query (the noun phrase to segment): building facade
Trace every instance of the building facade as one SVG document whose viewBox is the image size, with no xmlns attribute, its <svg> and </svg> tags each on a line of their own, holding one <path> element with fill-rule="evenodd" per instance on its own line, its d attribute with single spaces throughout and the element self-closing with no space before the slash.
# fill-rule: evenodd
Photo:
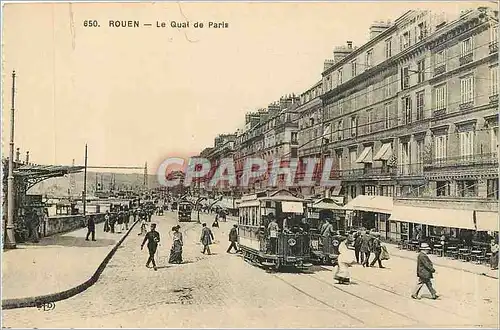
<svg viewBox="0 0 500 330">
<path fill-rule="evenodd" d="M 349 202 L 359 195 L 375 195 L 395 197 L 395 203 L 402 198 L 407 206 L 409 197 L 426 199 L 430 207 L 437 198 L 449 199 L 452 206 L 457 199 L 479 199 L 477 210 L 483 209 L 485 199 L 497 205 L 498 189 L 498 58 L 496 12 L 485 8 L 464 12 L 458 19 L 450 21 L 426 11 L 410 11 L 391 24 L 379 22 L 370 28 L 371 41 L 354 50 L 350 44 L 338 49 L 337 60 L 323 72 L 323 85 L 326 90 L 322 96 L 324 129 L 333 127 L 326 153 L 329 157 L 335 157 L 338 176 L 342 181 L 342 192 Z M 401 227 L 401 223 L 390 223 L 385 219 L 378 219 L 377 228 L 384 232 L 410 235 L 410 230 Z M 390 209 L 382 214 L 392 214 Z M 468 203 L 475 210 L 474 203 Z"/>
<path fill-rule="evenodd" d="M 292 95 L 288 95 L 269 105 L 266 109 L 262 109 L 255 113 L 246 116 L 246 130 L 239 135 L 236 140 L 236 150 L 234 159 L 238 180 L 242 180 L 245 163 L 249 158 L 260 158 L 268 162 L 268 167 L 277 166 L 279 165 L 273 161 L 280 158 L 285 161 L 290 158 L 296 158 L 298 154 L 298 145 L 299 115 L 296 110 L 299 104 L 299 97 Z M 238 193 L 248 193 L 269 188 L 269 176 L 267 175 L 245 187 L 238 187 Z M 285 183 L 281 175 L 274 185 L 270 185 L 275 188 L 285 188 Z"/>
<path fill-rule="evenodd" d="M 327 193 L 344 196 L 348 205 L 359 196 L 383 197 L 378 208 L 371 207 L 374 214 L 372 224 L 388 238 L 409 239 L 416 224 L 430 236 L 455 225 L 462 230 L 479 230 L 478 223 L 490 223 L 481 229 L 498 230 L 498 195 L 498 11 L 484 7 L 463 12 L 453 18 L 427 11 L 411 10 L 392 22 L 376 22 L 369 28 L 369 41 L 357 48 L 349 40 L 345 45 L 334 48 L 333 58 L 325 61 L 321 80 L 300 95 L 284 98 L 264 109 L 246 116 L 246 128 L 235 140 L 234 157 L 239 175 L 243 172 L 244 161 L 249 157 L 262 157 L 269 161 L 276 158 L 333 158 L 334 176 L 341 181 L 341 186 L 330 189 Z M 463 225 L 425 221 L 411 218 L 397 209 L 412 207 L 415 214 L 428 214 L 430 218 L 443 218 L 436 210 L 456 210 L 458 205 L 469 213 L 463 213 Z M 320 186 L 298 189 L 303 196 L 313 196 L 324 192 Z M 258 183 L 239 192 L 246 193 L 266 187 Z M 423 204 L 431 210 L 423 211 Z"/>
</svg>

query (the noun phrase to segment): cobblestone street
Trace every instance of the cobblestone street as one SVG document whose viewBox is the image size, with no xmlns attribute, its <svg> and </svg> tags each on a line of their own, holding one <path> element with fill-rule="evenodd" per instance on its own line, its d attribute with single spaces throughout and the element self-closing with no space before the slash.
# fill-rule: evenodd
<svg viewBox="0 0 500 330">
<path fill-rule="evenodd" d="M 145 267 L 148 251 L 140 251 L 141 236 L 137 235 L 139 228 L 135 229 L 119 249 L 96 284 L 81 294 L 67 300 L 57 302 L 54 310 L 46 312 L 32 308 L 3 311 L 4 327 L 239 327 L 468 327 L 498 327 L 498 280 L 483 276 L 446 267 L 437 266 L 435 286 L 441 296 L 439 300 L 431 300 L 424 297 L 420 300 L 412 300 L 409 295 L 415 283 L 415 261 L 394 256 L 385 262 L 387 269 L 352 267 L 353 285 L 343 286 L 335 284 L 331 267 L 314 267 L 312 273 L 268 273 L 243 261 L 239 255 L 226 253 L 228 242 L 227 233 L 234 222 L 220 223 L 221 229 L 213 229 L 216 241 L 212 248 L 214 256 L 203 255 L 198 241 L 201 225 L 194 223 L 180 223 L 184 236 L 184 265 L 169 265 L 167 261 L 171 243 L 170 230 L 177 222 L 175 213 L 168 212 L 163 216 L 158 216 L 153 219 L 158 225 L 162 240 L 159 250 L 159 268 L 156 272 Z M 213 217 L 202 213 L 201 217 L 210 227 Z"/>
</svg>

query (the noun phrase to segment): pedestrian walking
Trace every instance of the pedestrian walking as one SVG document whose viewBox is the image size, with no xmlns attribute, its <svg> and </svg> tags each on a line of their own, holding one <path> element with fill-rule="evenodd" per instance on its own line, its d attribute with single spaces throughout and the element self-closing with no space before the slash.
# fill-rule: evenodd
<svg viewBox="0 0 500 330">
<path fill-rule="evenodd" d="M 346 245 L 346 241 L 345 238 L 335 238 L 341 241 L 338 246 L 338 257 L 336 266 L 337 268 L 334 274 L 334 279 L 338 281 L 339 284 L 350 284 L 350 277 L 349 267 L 351 267 L 354 262 L 349 250 Z"/>
<path fill-rule="evenodd" d="M 109 224 L 110 226 L 110 231 L 111 233 L 115 233 L 116 216 L 116 213 L 111 213 L 110 216 Z"/>
<path fill-rule="evenodd" d="M 182 257 L 183 237 L 181 232 L 180 234 L 180 226 L 178 225 L 173 227 L 172 226 L 173 236 L 173 244 L 171 250 L 169 259 L 169 263 L 173 263 L 180 264 L 182 263 Z"/>
<path fill-rule="evenodd" d="M 121 211 L 119 211 L 116 216 L 117 221 L 116 221 L 118 226 L 117 231 L 119 233 L 121 233 L 123 228 L 123 212 Z"/>
<path fill-rule="evenodd" d="M 362 235 L 360 231 L 357 231 L 354 235 L 354 246 L 356 262 L 359 264 L 364 264 L 364 254 L 361 253 L 362 237 Z"/>
<path fill-rule="evenodd" d="M 146 267 L 149 268 L 149 265 L 152 264 L 155 271 L 157 270 L 157 267 L 154 259 L 160 240 L 160 235 L 156 230 L 156 224 L 152 223 L 150 231 L 146 234 L 144 239 L 141 245 L 141 249 L 142 251 L 146 241 L 149 253 L 149 257 L 146 264 Z"/>
<path fill-rule="evenodd" d="M 124 217 L 125 230 L 128 230 L 130 221 L 131 214 L 129 210 L 125 211 Z"/>
<path fill-rule="evenodd" d="M 206 223 L 202 223 L 202 231 L 200 240 L 204 247 L 202 252 L 203 254 L 206 252 L 210 255 L 211 255 L 210 246 L 211 245 L 213 240 L 214 240 L 214 236 L 212 232 L 206 225 Z"/>
<path fill-rule="evenodd" d="M 104 225 L 104 232 L 108 232 L 110 231 L 110 227 L 109 223 L 110 219 L 109 210 L 107 210 L 104 217 L 105 220 Z"/>
<path fill-rule="evenodd" d="M 231 242 L 227 250 L 227 253 L 230 253 L 233 248 L 234 248 L 237 253 L 239 250 L 237 245 L 238 237 L 237 226 L 238 225 L 234 224 L 229 233 L 229 242 Z"/>
<path fill-rule="evenodd" d="M 369 262 L 371 247 L 371 238 L 369 234 L 364 231 L 363 231 L 361 235 L 362 236 L 361 241 L 360 251 L 363 255 L 364 259 L 362 263 L 363 267 L 369 267 Z"/>
<path fill-rule="evenodd" d="M 380 233 L 373 233 L 374 239 L 373 237 L 372 246 L 372 252 L 373 250 L 375 256 L 371 263 L 370 262 L 370 267 L 374 267 L 374 266 L 377 261 L 380 268 L 386 268 L 382 265 L 381 258 L 382 248 L 380 238 Z"/>
<path fill-rule="evenodd" d="M 39 241 L 39 231 L 41 219 L 37 211 L 33 209 L 30 213 L 28 217 L 28 229 L 29 233 L 30 241 L 34 243 L 38 243 Z"/>
<path fill-rule="evenodd" d="M 94 218 L 90 216 L 86 216 L 87 220 L 87 225 L 88 231 L 86 237 L 86 241 L 89 241 L 89 237 L 91 234 L 92 238 L 92 241 L 96 241 L 95 236 L 95 223 Z"/>
<path fill-rule="evenodd" d="M 418 295 L 423 285 L 426 285 L 433 299 L 437 299 L 438 297 L 432 285 L 431 279 L 432 279 L 435 272 L 432 261 L 430 259 L 427 254 L 430 250 L 430 246 L 426 243 L 422 243 L 420 247 L 420 252 L 417 258 L 417 272 L 418 282 L 414 291 L 411 297 L 414 299 L 418 299 Z"/>
<path fill-rule="evenodd" d="M 499 245 L 496 239 L 494 237 L 491 241 L 490 247 L 491 249 L 491 254 L 490 265 L 492 270 L 496 270 L 498 269 L 499 261 Z"/>
<path fill-rule="evenodd" d="M 219 228 L 219 226 L 218 217 L 216 216 L 214 221 L 212 225 L 213 228 Z"/>
<path fill-rule="evenodd" d="M 154 210 L 150 207 L 148 210 L 147 214 L 148 216 L 148 222 L 151 222 L 152 218 L 152 217 Z"/>
</svg>

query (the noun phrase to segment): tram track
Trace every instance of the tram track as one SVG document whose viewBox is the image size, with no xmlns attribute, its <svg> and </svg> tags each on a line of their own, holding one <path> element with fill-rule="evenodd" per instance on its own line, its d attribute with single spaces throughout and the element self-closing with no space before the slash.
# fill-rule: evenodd
<svg viewBox="0 0 500 330">
<path fill-rule="evenodd" d="M 399 316 L 417 323 L 418 324 L 422 325 L 422 320 L 416 319 L 392 309 L 358 295 L 341 288 L 325 280 L 315 277 L 311 274 L 305 274 L 309 277 L 319 282 L 327 285 L 337 290 L 354 297 L 370 304 Z"/>
<path fill-rule="evenodd" d="M 433 308 L 456 316 L 463 317 L 463 315 L 434 305 L 421 300 L 416 300 L 395 291 L 381 287 L 376 285 L 356 278 L 352 278 L 357 282 L 362 283 L 368 286 L 387 292 L 392 294 L 398 296 L 408 299 L 412 299 L 415 303 L 418 303 L 422 305 L 428 306 Z"/>
<path fill-rule="evenodd" d="M 271 274 L 272 276 L 286 284 L 302 294 L 327 307 L 340 313 L 345 316 L 349 317 L 349 318 L 358 322 L 365 326 L 366 322 L 357 317 L 338 308 L 310 294 L 288 281 L 282 278 L 275 274 Z"/>
<path fill-rule="evenodd" d="M 421 305 L 436 311 L 443 312 L 450 315 L 448 317 L 455 317 L 460 318 L 467 322 L 468 318 L 464 318 L 464 314 L 434 305 L 434 304 L 423 301 L 419 299 L 417 300 L 410 298 L 410 296 L 399 293 L 393 290 L 388 289 L 357 278 L 352 277 L 351 279 L 356 281 L 354 283 L 361 283 L 367 286 L 405 299 L 412 302 L 412 303 Z M 336 289 L 342 291 L 351 295 L 357 296 L 357 295 L 347 291 L 323 279 L 318 278 L 314 276 L 316 274 L 307 274 L 307 275 L 318 281 Z M 475 327 L 484 327 L 484 325 L 479 324 L 467 323 L 463 323 L 468 326 Z M 359 297 L 366 301 L 369 301 L 365 298 Z M 424 321 L 418 320 L 419 323 L 423 323 Z M 378 306 L 386 309 L 388 309 L 384 306 Z M 406 318 L 411 318 L 409 317 L 405 315 Z M 445 325 L 440 325 L 441 328 Z M 432 326 L 429 323 L 428 326 Z M 377 303 L 371 302 L 373 304 Z"/>
</svg>

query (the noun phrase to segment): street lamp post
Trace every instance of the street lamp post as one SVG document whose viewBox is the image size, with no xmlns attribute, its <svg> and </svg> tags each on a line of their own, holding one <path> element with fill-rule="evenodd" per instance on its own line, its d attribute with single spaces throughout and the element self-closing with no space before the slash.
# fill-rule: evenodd
<svg viewBox="0 0 500 330">
<path fill-rule="evenodd" d="M 87 143 L 85 146 L 85 153 L 84 166 L 85 164 L 84 171 L 84 180 L 83 184 L 84 188 L 83 193 L 83 212 L 84 218 L 86 215 L 86 205 L 87 187 Z"/>
<path fill-rule="evenodd" d="M 200 202 L 206 199 L 205 197 L 201 197 L 199 198 L 198 198 L 195 205 L 197 209 L 197 222 L 198 224 L 202 223 L 200 221 L 200 210 L 199 203 L 202 203 Z"/>
<path fill-rule="evenodd" d="M 16 75 L 14 70 L 12 73 L 12 90 L 11 125 L 10 148 L 9 162 L 8 175 L 8 189 L 7 193 L 8 201 L 8 208 L 6 229 L 6 233 L 4 241 L 4 248 L 8 249 L 12 249 L 16 248 L 15 234 L 14 227 L 14 199 L 14 177 L 13 173 L 14 161 L 14 130 L 15 100 L 15 79 Z"/>
</svg>

